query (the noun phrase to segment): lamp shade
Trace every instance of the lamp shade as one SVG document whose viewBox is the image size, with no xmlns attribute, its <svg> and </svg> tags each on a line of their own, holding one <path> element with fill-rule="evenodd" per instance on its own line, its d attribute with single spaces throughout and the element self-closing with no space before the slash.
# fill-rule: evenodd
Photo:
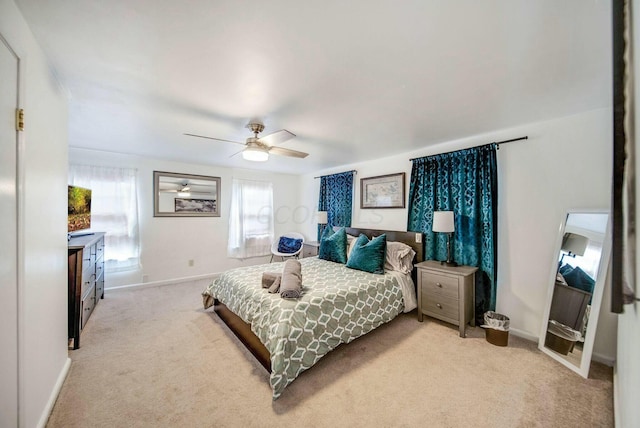
<svg viewBox="0 0 640 428">
<path fill-rule="evenodd" d="M 328 222 L 328 215 L 327 211 L 318 211 L 317 214 L 317 223 L 320 224 L 327 224 Z"/>
<path fill-rule="evenodd" d="M 587 237 L 577 234 L 573 233 L 566 233 L 563 238 L 562 251 L 580 256 L 583 256 L 589 241 Z"/>
<path fill-rule="evenodd" d="M 242 153 L 243 159 L 251 161 L 262 162 L 267 161 L 269 157 L 268 151 L 262 148 L 258 147 L 247 147 Z"/>
<path fill-rule="evenodd" d="M 454 224 L 454 215 L 453 211 L 434 211 L 433 216 L 433 224 L 432 231 L 435 232 L 450 233 L 455 231 Z"/>
</svg>

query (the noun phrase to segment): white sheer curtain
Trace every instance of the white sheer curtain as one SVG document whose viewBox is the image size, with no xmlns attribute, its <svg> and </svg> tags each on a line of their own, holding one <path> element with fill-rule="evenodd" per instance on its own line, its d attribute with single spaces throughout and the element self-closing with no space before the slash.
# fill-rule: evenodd
<svg viewBox="0 0 640 428">
<path fill-rule="evenodd" d="M 91 226 L 91 231 L 105 232 L 105 270 L 110 272 L 136 269 L 140 267 L 139 260 L 139 240 L 137 190 L 137 170 L 133 169 L 70 164 L 69 169 L 69 184 L 92 189 Z"/>
<path fill-rule="evenodd" d="M 229 225 L 228 256 L 234 258 L 246 258 L 266 255 L 270 254 L 271 243 L 274 235 L 273 204 L 273 183 L 248 180 L 232 179 L 232 186 L 231 207 Z"/>
</svg>

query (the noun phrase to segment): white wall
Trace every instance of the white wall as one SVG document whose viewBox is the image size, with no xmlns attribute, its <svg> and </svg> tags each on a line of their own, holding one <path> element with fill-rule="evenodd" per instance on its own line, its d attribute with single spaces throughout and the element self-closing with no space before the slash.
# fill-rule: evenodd
<svg viewBox="0 0 640 428">
<path fill-rule="evenodd" d="M 19 374 L 20 426 L 42 426 L 45 422 L 67 368 L 67 246 L 65 229 L 66 217 L 67 125 L 68 120 L 66 99 L 50 70 L 42 52 L 13 1 L 0 0 L 0 31 L 21 59 L 22 73 L 22 105 L 25 110 L 24 146 L 20 156 L 23 170 L 18 193 L 22 206 L 19 216 L 23 232 L 21 255 L 23 262 L 19 268 L 22 272 L 19 282 L 19 324 L 20 369 Z"/>
<path fill-rule="evenodd" d="M 499 188 L 499 199 L 497 311 L 510 317 L 512 330 L 527 337 L 538 338 L 549 287 L 549 277 L 556 254 L 555 244 L 559 226 L 568 209 L 609 209 L 611 178 L 611 109 L 603 109 L 545 122 L 536 123 L 446 143 L 418 151 L 305 175 L 301 187 L 301 203 L 311 209 L 317 207 L 319 180 L 312 177 L 353 169 L 357 169 L 352 226 L 379 229 L 406 230 L 408 209 L 360 210 L 360 178 L 402 172 L 407 173 L 407 198 L 412 164 L 409 159 L 527 135 L 529 139 L 501 146 L 498 152 Z M 594 353 L 612 361 L 615 354 L 615 316 L 608 314 L 608 307 L 604 301 Z M 304 230 L 307 235 L 314 233 L 316 225 L 311 225 Z"/>
<path fill-rule="evenodd" d="M 142 269 L 124 274 L 106 274 L 106 288 L 149 282 L 163 281 L 217 273 L 235 267 L 268 262 L 270 257 L 266 256 L 242 260 L 227 258 L 226 254 L 232 178 L 245 178 L 272 182 L 274 187 L 275 234 L 300 230 L 300 222 L 307 221 L 310 215 L 296 208 L 298 204 L 299 186 L 298 176 L 257 171 L 191 164 L 146 158 L 130 155 L 75 148 L 69 148 L 69 163 L 135 168 L 138 172 L 138 190 Z M 153 217 L 153 170 L 160 171 L 221 177 L 221 217 Z M 187 266 L 189 259 L 194 261 L 194 267 Z"/>
</svg>

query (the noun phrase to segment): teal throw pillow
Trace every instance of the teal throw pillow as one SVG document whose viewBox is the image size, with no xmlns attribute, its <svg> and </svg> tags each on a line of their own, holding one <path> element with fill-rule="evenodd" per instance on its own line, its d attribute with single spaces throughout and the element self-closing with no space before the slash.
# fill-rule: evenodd
<svg viewBox="0 0 640 428">
<path fill-rule="evenodd" d="M 593 293 L 595 282 L 593 278 L 592 278 L 579 267 L 576 267 L 568 273 L 564 275 L 565 280 L 569 286 L 591 293 Z"/>
<path fill-rule="evenodd" d="M 329 227 L 324 230 L 321 240 L 318 254 L 318 258 L 343 264 L 347 263 L 347 255 L 346 251 L 347 247 L 347 237 L 344 227 L 335 232 Z"/>
<path fill-rule="evenodd" d="M 374 238 L 370 241 L 365 235 L 361 234 L 355 242 L 346 266 L 350 268 L 372 273 L 377 274 L 384 274 L 384 267 L 386 251 L 386 235 L 384 234 Z"/>
</svg>

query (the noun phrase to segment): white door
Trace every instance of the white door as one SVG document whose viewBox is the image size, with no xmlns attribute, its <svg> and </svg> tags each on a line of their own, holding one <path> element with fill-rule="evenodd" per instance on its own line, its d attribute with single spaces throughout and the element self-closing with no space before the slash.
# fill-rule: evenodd
<svg viewBox="0 0 640 428">
<path fill-rule="evenodd" d="M 18 74 L 19 60 L 0 33 L 0 97 L 0 249 L 0 410 L 0 427 L 11 427 L 18 426 L 18 332 L 17 251 L 17 199 L 16 180 L 17 158 L 17 133 L 15 127 L 15 111 L 18 105 Z"/>
</svg>

